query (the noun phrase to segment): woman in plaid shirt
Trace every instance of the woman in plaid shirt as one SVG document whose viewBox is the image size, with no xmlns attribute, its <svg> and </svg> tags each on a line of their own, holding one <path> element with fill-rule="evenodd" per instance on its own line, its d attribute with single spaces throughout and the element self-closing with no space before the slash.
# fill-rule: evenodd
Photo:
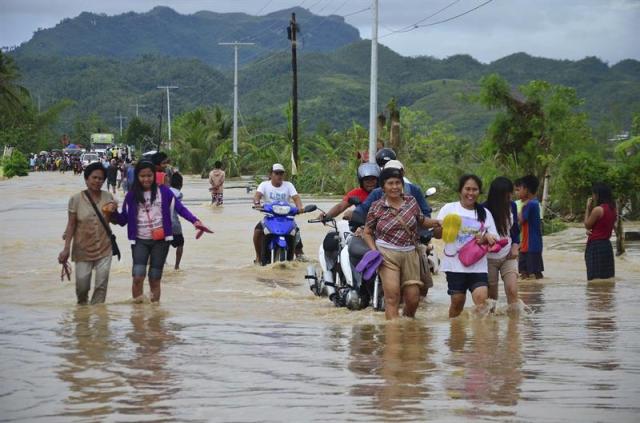
<svg viewBox="0 0 640 423">
<path fill-rule="evenodd" d="M 370 249 L 379 251 L 383 257 L 383 263 L 379 271 L 383 287 L 385 302 L 385 317 L 389 320 L 399 317 L 399 305 L 401 295 L 404 302 L 403 316 L 414 317 L 420 300 L 420 288 L 423 284 L 420 280 L 419 256 L 416 247 L 418 236 L 418 225 L 428 228 L 440 225 L 437 220 L 426 218 L 422 213 L 415 198 L 409 195 L 404 195 L 403 190 L 404 185 L 401 170 L 393 168 L 388 168 L 383 170 L 380 176 L 380 183 L 384 193 L 384 197 L 373 203 L 368 213 L 363 237 Z"/>
</svg>

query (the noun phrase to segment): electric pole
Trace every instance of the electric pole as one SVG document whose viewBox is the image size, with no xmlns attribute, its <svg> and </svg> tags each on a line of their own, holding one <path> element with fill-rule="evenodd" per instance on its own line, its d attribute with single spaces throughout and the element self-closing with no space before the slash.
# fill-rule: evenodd
<svg viewBox="0 0 640 423">
<path fill-rule="evenodd" d="M 369 134 L 369 163 L 375 163 L 375 156 L 377 148 L 377 76 L 378 56 L 377 52 L 378 30 L 378 0 L 373 0 L 373 19 L 372 28 L 371 51 L 371 64 L 370 87 L 370 111 Z"/>
<path fill-rule="evenodd" d="M 293 75 L 292 90 L 292 154 L 293 158 L 292 169 L 292 175 L 296 174 L 299 161 L 298 148 L 298 104 L 297 81 L 297 39 L 296 35 L 298 31 L 298 26 L 297 26 L 295 13 L 293 13 L 290 21 L 290 25 L 288 29 L 288 37 L 291 41 L 292 53 L 292 71 Z"/>
<path fill-rule="evenodd" d="M 170 89 L 175 89 L 180 88 L 177 86 L 159 86 L 156 88 L 160 89 L 164 89 L 166 90 L 167 102 L 167 114 L 168 136 L 168 149 L 172 148 L 171 147 L 171 124 L 170 103 Z"/>
<path fill-rule="evenodd" d="M 121 138 L 123 134 L 123 120 L 127 119 L 126 118 L 126 117 L 121 115 L 121 113 L 120 113 L 114 118 L 119 119 L 120 135 Z"/>
<path fill-rule="evenodd" d="M 234 95 L 233 118 L 233 151 L 234 155 L 238 155 L 238 47 L 241 46 L 255 45 L 255 43 L 243 43 L 235 41 L 227 43 L 223 42 L 217 44 L 220 45 L 229 45 L 234 46 Z"/>
<path fill-rule="evenodd" d="M 139 117 L 139 108 L 143 108 L 147 106 L 143 104 L 139 104 L 138 103 L 130 105 L 130 107 L 135 107 L 136 113 L 136 117 Z"/>
</svg>

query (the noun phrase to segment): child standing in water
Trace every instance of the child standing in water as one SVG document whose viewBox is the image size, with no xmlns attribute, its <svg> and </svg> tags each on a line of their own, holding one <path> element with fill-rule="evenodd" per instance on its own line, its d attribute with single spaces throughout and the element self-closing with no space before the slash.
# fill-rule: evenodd
<svg viewBox="0 0 640 423">
<path fill-rule="evenodd" d="M 222 167 L 222 161 L 216 161 L 214 165 L 214 169 L 210 172 L 209 177 L 211 197 L 212 198 L 211 205 L 215 204 L 217 206 L 223 206 L 223 194 L 225 178 L 225 173 Z"/>
<path fill-rule="evenodd" d="M 173 234 L 173 239 L 171 242 L 172 247 L 176 248 L 176 257 L 174 269 L 178 271 L 183 253 L 184 243 L 185 243 L 181 225 L 178 214 L 174 206 L 171 217 Z M 182 201 L 183 195 L 181 191 L 183 184 L 183 177 L 179 172 L 175 172 L 171 178 L 171 185 L 170 190 L 178 200 Z"/>
<path fill-rule="evenodd" d="M 522 185 L 519 192 L 520 199 L 523 205 L 518 217 L 519 222 L 521 226 L 521 237 L 519 263 L 519 271 L 522 279 L 528 278 L 533 274 L 537 280 L 543 278 L 544 265 L 542 255 L 543 242 L 542 241 L 542 230 L 540 212 L 540 204 L 537 199 L 536 195 L 539 185 L 539 179 L 532 175 L 527 175 L 521 179 Z"/>
<path fill-rule="evenodd" d="M 608 185 L 601 183 L 595 183 L 592 188 L 592 196 L 587 201 L 584 224 L 588 234 L 588 238 L 585 253 L 585 259 L 587 270 L 587 279 L 607 279 L 615 276 L 615 267 L 613 250 L 610 239 L 616 219 L 616 208 L 611 189 Z"/>
</svg>

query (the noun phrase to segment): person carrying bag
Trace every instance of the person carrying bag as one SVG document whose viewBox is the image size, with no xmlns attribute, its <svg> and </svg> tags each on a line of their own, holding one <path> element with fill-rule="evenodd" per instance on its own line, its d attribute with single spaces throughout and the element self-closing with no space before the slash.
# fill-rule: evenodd
<svg viewBox="0 0 640 423">
<path fill-rule="evenodd" d="M 88 191 L 83 191 L 84 194 L 91 204 L 96 214 L 107 234 L 110 238 L 112 250 L 112 256 L 117 256 L 119 262 L 121 258 L 121 253 L 118 246 L 116 240 L 116 236 L 112 232 L 108 224 L 105 220 L 103 215 L 98 209 L 96 205 L 89 195 Z"/>
</svg>

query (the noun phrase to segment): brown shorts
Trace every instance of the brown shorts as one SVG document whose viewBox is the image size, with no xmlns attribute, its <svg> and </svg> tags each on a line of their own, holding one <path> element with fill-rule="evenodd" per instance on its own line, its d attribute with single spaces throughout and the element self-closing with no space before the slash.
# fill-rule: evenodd
<svg viewBox="0 0 640 423">
<path fill-rule="evenodd" d="M 377 246 L 383 257 L 383 266 L 391 270 L 400 272 L 401 289 L 409 285 L 415 285 L 422 286 L 423 284 L 420 279 L 419 257 L 416 250 L 406 252 L 396 251 Z"/>
<path fill-rule="evenodd" d="M 499 281 L 499 277 L 500 275 L 504 281 L 505 276 L 511 273 L 518 275 L 518 263 L 517 259 L 507 259 L 506 257 L 501 259 L 488 259 L 488 281 L 489 285 L 496 285 Z"/>
</svg>

